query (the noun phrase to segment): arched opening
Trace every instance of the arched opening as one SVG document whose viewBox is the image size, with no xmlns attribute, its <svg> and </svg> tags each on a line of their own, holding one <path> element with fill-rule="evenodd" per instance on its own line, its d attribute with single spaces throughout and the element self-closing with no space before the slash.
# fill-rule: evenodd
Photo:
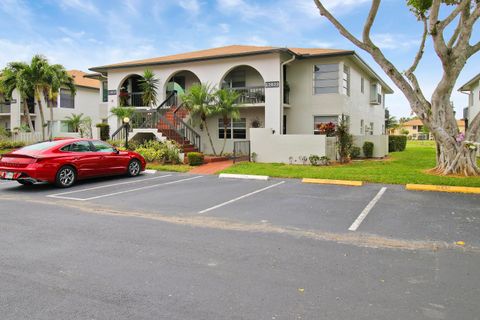
<svg viewBox="0 0 480 320">
<path fill-rule="evenodd" d="M 240 65 L 242 66 L 237 66 L 229 70 L 222 79 L 220 83 L 222 88 L 233 90 L 237 91 L 240 95 L 238 102 L 244 104 L 265 104 L 265 82 L 259 71 L 252 67 L 247 65 Z"/>
<path fill-rule="evenodd" d="M 171 75 L 169 79 L 165 85 L 165 97 L 169 97 L 167 96 L 176 91 L 177 95 L 170 98 L 168 102 L 167 101 L 167 106 L 176 106 L 178 103 L 178 96 L 188 91 L 189 88 L 195 84 L 201 83 L 201 82 L 197 75 L 190 71 L 186 70 L 181 70 L 183 71 L 178 71 Z"/>
<path fill-rule="evenodd" d="M 143 101 L 142 97 L 143 93 L 140 86 L 141 81 L 143 78 L 141 75 L 133 74 L 126 77 L 121 83 L 118 90 L 119 105 L 127 107 L 144 107 L 147 105 Z"/>
</svg>

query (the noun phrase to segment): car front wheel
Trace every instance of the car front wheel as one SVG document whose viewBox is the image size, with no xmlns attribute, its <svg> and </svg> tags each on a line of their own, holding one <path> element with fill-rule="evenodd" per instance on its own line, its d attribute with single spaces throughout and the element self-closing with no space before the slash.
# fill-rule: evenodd
<svg viewBox="0 0 480 320">
<path fill-rule="evenodd" d="M 58 187 L 65 188 L 71 187 L 76 181 L 77 177 L 77 174 L 74 168 L 70 166 L 64 166 L 57 172 L 56 179 L 56 184 Z"/>
<path fill-rule="evenodd" d="M 129 162 L 129 163 L 127 171 L 128 176 L 133 177 L 137 176 L 140 174 L 141 168 L 140 160 L 134 159 Z"/>
</svg>

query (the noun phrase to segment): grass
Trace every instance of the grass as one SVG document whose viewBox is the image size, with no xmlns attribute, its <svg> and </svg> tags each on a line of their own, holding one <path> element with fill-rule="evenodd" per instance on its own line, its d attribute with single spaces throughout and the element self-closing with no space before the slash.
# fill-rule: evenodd
<svg viewBox="0 0 480 320">
<path fill-rule="evenodd" d="M 150 169 L 160 171 L 180 172 L 186 172 L 190 171 L 193 167 L 188 165 L 182 164 L 175 165 L 171 164 L 148 163 L 147 165 L 147 169 Z"/>
<path fill-rule="evenodd" d="M 273 163 L 268 164 L 262 163 L 240 163 L 221 172 L 226 173 L 266 175 L 273 177 L 292 178 L 313 178 L 347 180 L 359 180 L 367 182 L 393 184 L 404 184 L 411 183 L 476 187 L 480 187 L 480 177 L 464 177 L 440 176 L 427 173 L 427 170 L 435 167 L 435 144 L 431 141 L 409 141 L 405 151 L 391 153 L 389 158 L 384 160 L 373 160 L 355 161 L 349 164 L 320 167 L 281 164 Z"/>
</svg>

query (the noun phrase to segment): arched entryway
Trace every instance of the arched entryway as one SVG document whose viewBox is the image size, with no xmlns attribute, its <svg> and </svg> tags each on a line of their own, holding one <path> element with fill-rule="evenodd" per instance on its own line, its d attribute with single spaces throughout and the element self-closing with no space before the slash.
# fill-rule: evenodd
<svg viewBox="0 0 480 320">
<path fill-rule="evenodd" d="M 124 78 L 120 83 L 118 90 L 118 102 L 120 106 L 137 107 L 144 107 L 147 105 L 143 101 L 142 97 L 143 95 L 140 84 L 143 77 L 137 74 L 133 74 Z"/>
<path fill-rule="evenodd" d="M 230 89 L 239 92 L 240 96 L 239 99 L 239 103 L 246 104 L 265 104 L 265 83 L 264 79 L 259 71 L 253 67 L 248 65 L 240 65 L 228 70 L 220 82 L 222 88 Z"/>
<path fill-rule="evenodd" d="M 179 102 L 178 97 L 182 94 L 188 91 L 189 88 L 195 84 L 201 83 L 199 77 L 194 73 L 188 70 L 182 70 L 174 73 L 167 79 L 170 79 L 166 82 L 164 90 L 165 94 L 165 97 L 168 97 L 172 92 L 176 92 L 178 94 L 167 101 L 166 106 L 172 106 L 177 105 Z"/>
</svg>

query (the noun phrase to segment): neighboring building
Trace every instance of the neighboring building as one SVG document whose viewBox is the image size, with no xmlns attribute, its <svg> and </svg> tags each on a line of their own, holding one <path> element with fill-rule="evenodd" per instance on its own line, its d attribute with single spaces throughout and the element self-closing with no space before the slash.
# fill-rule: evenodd
<svg viewBox="0 0 480 320">
<path fill-rule="evenodd" d="M 464 118 L 467 122 L 467 128 L 469 123 L 480 111 L 480 73 L 458 89 L 460 90 L 458 91 L 468 94 L 468 106 L 464 110 Z"/>
<path fill-rule="evenodd" d="M 427 131 L 429 130 L 424 130 L 424 126 L 420 119 L 414 119 L 403 123 L 396 129 L 395 128 L 394 134 L 398 135 L 403 134 L 407 132 L 407 137 L 412 140 L 433 140 L 433 135 Z M 457 124 L 460 132 L 465 132 L 465 120 L 457 120 Z"/>
<path fill-rule="evenodd" d="M 203 83 L 238 91 L 241 95 L 239 102 L 242 106 L 239 119 L 229 125 L 227 152 L 232 152 L 235 141 L 251 141 L 253 151 L 259 154 L 258 161 L 267 161 L 266 157 L 256 152 L 259 146 L 255 137 L 272 146 L 278 143 L 284 152 L 295 158 L 301 155 L 308 156 L 313 153 L 323 155 L 326 151 L 314 148 L 326 143 L 325 136 L 320 135 L 325 123 L 337 123 L 342 115 L 349 119 L 351 134 L 362 137 L 356 140 L 374 140 L 385 135 L 385 95 L 394 92 L 354 51 L 327 49 L 282 48 L 235 45 L 156 58 L 120 63 L 90 68 L 106 79 L 102 84 L 102 100 L 110 109 L 121 104 L 136 107 L 137 113 L 133 122 L 134 133 L 149 130 L 159 131 L 168 138 L 179 141 L 185 140 L 195 148 L 207 153 L 211 152 L 205 130 L 200 127 L 191 128 L 187 123 L 188 114 L 172 113 L 182 103 L 176 97 L 166 100 L 172 91 L 179 93 L 185 92 L 195 83 Z M 146 68 L 153 71 L 160 81 L 157 106 L 164 106 L 157 119 L 142 101 L 139 81 Z M 213 138 L 216 149 L 220 149 L 223 142 L 223 125 L 220 117 L 211 117 L 208 121 L 208 126 Z M 110 116 L 109 122 L 112 132 L 121 125 L 121 120 Z M 377 150 L 377 156 L 385 156 L 383 139 Z M 268 160 L 286 161 L 284 156 Z"/>
<path fill-rule="evenodd" d="M 58 99 L 53 111 L 53 136 L 76 136 L 75 135 L 65 121 L 65 118 L 74 114 L 79 114 L 83 113 L 84 117 L 90 117 L 92 121 L 92 132 L 95 138 L 98 134 L 94 124 L 107 120 L 108 114 L 106 106 L 102 109 L 99 103 L 100 81 L 88 78 L 86 73 L 76 70 L 71 70 L 67 73 L 72 76 L 74 80 L 76 88 L 76 93 L 73 97 L 68 89 L 61 89 L 58 95 Z M 27 122 L 18 92 L 15 90 L 12 95 L 12 100 L 7 103 L 0 104 L 0 125 L 8 130 L 15 131 L 22 126 L 26 126 Z M 38 106 L 34 99 L 29 99 L 28 104 L 36 133 L 41 133 L 41 126 Z M 47 122 L 51 121 L 49 109 L 46 107 L 46 103 L 42 101 L 45 118 Z"/>
</svg>

